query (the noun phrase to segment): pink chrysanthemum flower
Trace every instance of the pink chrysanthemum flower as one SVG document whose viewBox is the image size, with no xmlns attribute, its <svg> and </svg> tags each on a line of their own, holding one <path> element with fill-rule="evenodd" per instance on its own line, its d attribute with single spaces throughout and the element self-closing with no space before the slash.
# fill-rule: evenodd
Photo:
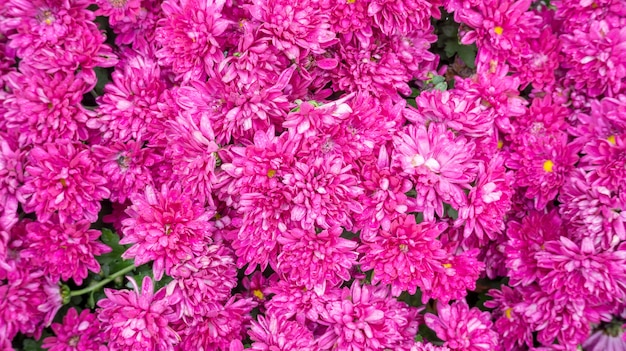
<svg viewBox="0 0 626 351">
<path fill-rule="evenodd" d="M 310 290 L 286 280 L 279 280 L 268 287 L 266 292 L 273 295 L 270 300 L 266 302 L 267 314 L 279 316 L 289 319 L 295 318 L 300 324 L 304 324 L 308 321 L 317 322 L 320 316 L 324 311 L 326 303 L 330 301 L 337 301 L 341 295 L 341 289 L 328 287 L 323 295 L 319 295 L 312 290 Z"/>
<path fill-rule="evenodd" d="M 556 34 L 549 28 L 544 28 L 538 38 L 530 39 L 528 47 L 525 47 L 520 59 L 519 63 L 513 62 L 516 71 L 523 87 L 527 86 L 527 84 L 531 84 L 533 89 L 542 90 L 546 90 L 550 89 L 554 86 L 556 77 L 555 76 L 561 60 L 559 53 L 561 44 Z"/>
<path fill-rule="evenodd" d="M 3 326 L 8 334 L 8 340 L 12 339 L 18 332 L 39 339 L 41 335 L 43 328 L 50 325 L 56 313 L 62 306 L 61 292 L 58 283 L 45 276 L 43 271 L 36 269 L 31 270 L 18 266 L 17 268 L 9 272 L 6 281 L 0 281 L 0 334 Z"/>
<path fill-rule="evenodd" d="M 420 342 L 416 342 L 412 347 L 411 345 L 410 351 L 450 351 L 450 349 L 444 346 L 435 346 L 432 344 L 427 344 Z"/>
<path fill-rule="evenodd" d="M 118 21 L 112 28 L 116 35 L 115 44 L 119 46 L 127 45 L 140 52 L 154 52 L 154 47 L 155 31 L 157 27 L 157 23 L 161 16 L 161 1 L 155 0 L 141 0 L 141 6 L 138 12 L 132 12 L 132 16 L 125 17 L 122 21 Z"/>
<path fill-rule="evenodd" d="M 406 34 L 416 31 L 426 31 L 430 29 L 431 25 L 431 17 L 439 19 L 441 15 L 439 9 L 443 5 L 441 0 L 405 0 L 401 1 L 379 0 L 374 0 L 370 2 L 368 9 L 368 15 L 372 17 L 376 26 L 386 35 L 399 34 Z"/>
<path fill-rule="evenodd" d="M 327 331 L 318 338 L 318 346 L 323 350 L 334 348 L 341 350 L 375 350 L 388 348 L 396 350 L 410 347 L 414 342 L 414 337 L 418 328 L 417 314 L 419 310 L 391 297 L 389 289 L 384 286 L 361 285 L 360 281 L 354 281 L 350 289 L 344 288 L 340 300 L 328 302 L 324 311 L 320 316 L 320 323 L 328 326 Z"/>
<path fill-rule="evenodd" d="M 547 273 L 545 270 L 539 267 L 537 260 L 538 253 L 545 249 L 545 244 L 550 241 L 559 239 L 565 232 L 560 218 L 557 211 L 554 210 L 547 213 L 532 211 L 518 222 L 513 220 L 508 222 L 507 235 L 509 239 L 505 247 L 506 260 L 506 264 L 511 285 L 516 285 L 520 284 L 526 286 L 536 281 Z"/>
<path fill-rule="evenodd" d="M 47 222 L 56 211 L 60 222 L 80 221 L 85 219 L 91 222 L 96 222 L 101 206 L 99 201 L 109 197 L 110 192 L 105 186 L 107 181 L 98 171 L 91 152 L 84 144 L 71 142 L 62 138 L 53 143 L 49 143 L 33 148 L 28 155 L 28 162 L 25 169 L 24 184 L 18 191 L 18 197 L 25 212 L 35 212 L 40 222 Z"/>
<path fill-rule="evenodd" d="M 192 325 L 178 327 L 183 327 L 179 332 L 182 338 L 180 345 L 180 349 L 185 350 L 201 350 L 234 351 L 230 348 L 234 340 L 239 342 L 246 336 L 246 331 L 251 319 L 250 312 L 256 305 L 252 299 L 238 299 L 238 296 L 234 296 L 223 305 L 214 303 L 209 304 L 210 312 L 203 316 L 197 316 L 196 322 Z"/>
<path fill-rule="evenodd" d="M 484 242 L 486 239 L 493 240 L 505 229 L 504 221 L 506 213 L 510 210 L 511 206 L 513 176 L 511 172 L 506 172 L 503 164 L 504 158 L 497 155 L 488 163 L 480 162 L 478 165 L 478 173 L 475 186 L 472 187 L 468 195 L 468 202 L 467 206 L 462 206 L 458 212 L 458 218 L 454 226 L 463 225 L 463 236 L 467 238 L 472 235 L 476 236 L 480 242 Z"/>
<path fill-rule="evenodd" d="M 124 203 L 133 194 L 144 190 L 146 186 L 153 185 L 153 181 L 150 167 L 151 167 L 161 160 L 161 156 L 157 155 L 152 148 L 146 148 L 142 147 L 142 142 L 131 140 L 124 143 L 116 141 L 107 142 L 102 145 L 95 145 L 92 147 L 94 158 L 98 160 L 101 165 L 103 174 L 107 179 L 107 188 L 111 191 L 110 200 L 115 202 Z"/>
<path fill-rule="evenodd" d="M 12 139 L 5 138 L 0 133 L 0 230 L 9 230 L 18 220 L 18 200 L 16 196 L 18 190 L 23 180 L 23 161 L 24 155 L 17 147 Z"/>
<path fill-rule="evenodd" d="M 105 350 L 104 345 L 105 341 L 102 334 L 100 323 L 95 314 L 93 314 L 87 309 L 83 310 L 79 315 L 75 308 L 70 308 L 63 318 L 63 323 L 54 323 L 51 327 L 55 335 L 44 339 L 42 347 L 50 351 L 76 351 L 93 350 L 91 351 Z"/>
<path fill-rule="evenodd" d="M 378 235 L 363 242 L 358 250 L 363 255 L 359 262 L 363 271 L 374 269 L 372 280 L 374 284 L 381 282 L 385 284 L 391 284 L 391 292 L 393 296 L 399 296 L 402 291 L 407 291 L 413 295 L 417 288 L 431 289 L 435 271 L 440 271 L 444 269 L 443 264 L 447 254 L 438 238 L 447 227 L 445 223 L 424 222 L 419 224 L 415 224 L 415 218 L 411 215 L 407 215 L 404 219 L 400 218 L 391 223 L 390 231 L 380 230 Z"/>
<path fill-rule="evenodd" d="M 593 140 L 584 147 L 582 151 L 585 155 L 581 158 L 580 163 L 581 168 L 591 172 L 590 179 L 595 186 L 602 186 L 617 191 L 626 191 L 626 131 L 619 134 L 611 135 L 605 139 L 597 139 Z"/>
<path fill-rule="evenodd" d="M 169 188 L 163 184 L 160 192 L 151 187 L 147 187 L 144 194 L 131 194 L 132 205 L 125 212 L 131 217 L 122 221 L 124 237 L 120 240 L 120 244 L 134 244 L 121 256 L 126 259 L 133 258 L 136 266 L 153 261 L 154 278 L 159 281 L 165 273 L 169 274 L 173 266 L 182 262 L 204 254 L 206 245 L 212 242 L 212 234 L 214 227 L 209 220 L 213 217 L 213 211 L 194 201 L 189 194 L 182 194 L 180 188 Z"/>
<path fill-rule="evenodd" d="M 572 112 L 553 95 L 548 94 L 542 97 L 535 97 L 532 102 L 526 114 L 518 117 L 513 120 L 513 124 L 515 129 L 515 134 L 510 136 L 511 139 L 520 143 L 524 143 L 524 139 L 531 135 L 535 137 L 541 137 L 566 130 L 567 126 L 566 119 L 570 117 Z"/>
<path fill-rule="evenodd" d="M 626 257 L 625 244 L 605 251 L 596 247 L 591 238 L 583 238 L 581 243 L 575 243 L 565 237 L 561 237 L 560 240 L 549 241 L 544 245 L 545 249 L 536 254 L 537 266 L 544 269 L 546 273 L 539 278 L 539 285 L 548 292 L 560 292 L 572 296 L 578 296 L 588 299 L 594 298 L 603 303 L 623 301 L 626 297 L 626 288 L 622 283 L 626 278 Z"/>
<path fill-rule="evenodd" d="M 385 147 L 382 146 L 377 160 L 369 162 L 365 161 L 361 169 L 361 175 L 363 179 L 362 185 L 365 191 L 358 200 L 363 204 L 364 209 L 362 213 L 355 215 L 358 222 L 357 227 L 361 229 L 361 237 L 365 239 L 370 238 L 375 235 L 381 228 L 386 231 L 390 230 L 392 221 L 400 217 L 408 211 L 411 204 L 406 194 L 412 187 L 411 182 L 397 174 L 395 169 L 390 167 L 391 160 Z"/>
<path fill-rule="evenodd" d="M 394 137 L 395 152 L 392 157 L 402 169 L 405 174 L 413 181 L 417 193 L 416 204 L 424 213 L 424 217 L 428 220 L 433 219 L 435 213 L 439 216 L 443 215 L 443 202 L 447 203 L 456 208 L 466 205 L 468 199 L 463 189 L 468 189 L 470 182 L 474 181 L 476 174 L 476 163 L 473 159 L 475 144 L 460 136 L 456 136 L 442 124 L 432 123 L 428 127 L 411 125 Z"/>
<path fill-rule="evenodd" d="M 565 60 L 564 64 L 568 69 L 566 76 L 570 83 L 578 90 L 585 92 L 590 96 L 595 97 L 605 93 L 609 96 L 613 96 L 621 91 L 626 81 L 626 31 L 622 25 L 608 21 L 591 21 L 587 32 L 577 29 L 570 33 L 560 36 Z"/>
<path fill-rule="evenodd" d="M 213 185 L 216 181 L 217 152 L 219 147 L 215 140 L 215 136 L 212 129 L 210 121 L 206 115 L 201 116 L 198 124 L 189 115 L 181 114 L 174 120 L 168 120 L 167 125 L 168 129 L 166 133 L 167 143 L 165 147 L 165 161 L 171 163 L 171 173 L 165 176 L 169 184 L 182 184 L 184 191 L 194 194 L 197 202 L 213 204 L 212 194 Z"/>
<path fill-rule="evenodd" d="M 520 187 L 527 187 L 525 194 L 526 198 L 533 199 L 538 210 L 544 209 L 550 201 L 555 199 L 566 178 L 574 168 L 574 164 L 579 160 L 575 148 L 568 144 L 568 134 L 561 132 L 555 132 L 544 136 L 536 136 L 529 133 L 524 133 L 507 162 L 506 166 L 515 170 L 516 185 Z"/>
<path fill-rule="evenodd" d="M 245 290 L 243 293 L 243 297 L 250 297 L 254 299 L 254 301 L 258 303 L 260 308 L 263 313 L 264 311 L 264 305 L 267 300 L 267 296 L 269 293 L 269 287 L 276 284 L 279 278 L 278 274 L 272 274 L 268 279 L 259 271 L 255 271 L 251 276 L 247 276 L 241 279 L 241 284 Z"/>
<path fill-rule="evenodd" d="M 131 351 L 138 350 L 153 351 L 175 351 L 174 346 L 180 342 L 181 338 L 172 328 L 173 323 L 178 319 L 170 303 L 175 300 L 176 296 L 167 297 L 164 287 L 155 293 L 153 283 L 149 276 L 143 278 L 141 291 L 134 279 L 129 278 L 134 290 L 121 290 L 105 289 L 106 298 L 98 301 L 98 307 L 97 314 L 102 326 L 103 335 L 108 342 L 108 346 L 110 350 Z"/>
<path fill-rule="evenodd" d="M 344 42 L 350 42 L 354 36 L 361 42 L 367 43 L 373 34 L 372 27 L 372 18 L 368 16 L 368 9 L 369 1 L 363 0 L 355 0 L 351 1 L 341 0 L 337 0 L 328 2 L 328 8 L 324 8 L 324 11 L 329 14 L 330 30 L 341 35 L 340 39 Z"/>
<path fill-rule="evenodd" d="M 161 77 L 161 72 L 156 62 L 137 53 L 129 52 L 129 57 L 124 60 L 119 68 L 112 73 L 112 81 L 105 86 L 103 95 L 98 100 L 97 117 L 92 119 L 88 123 L 89 127 L 100 131 L 104 140 L 114 140 L 124 142 L 133 139 L 138 141 L 149 140 L 157 126 L 157 122 L 161 118 L 157 103 L 161 101 L 161 95 L 165 88 L 165 84 Z"/>
<path fill-rule="evenodd" d="M 216 63 L 220 62 L 225 58 L 218 40 L 225 32 L 230 22 L 222 17 L 221 12 L 224 6 L 225 0 L 185 0 L 181 1 L 165 0 L 161 6 L 163 13 L 156 30 L 156 41 L 163 47 L 156 52 L 159 64 L 171 67 L 174 73 L 185 81 L 206 76 L 206 72 Z"/>
<path fill-rule="evenodd" d="M 90 89 L 84 80 L 71 73 L 60 71 L 50 74 L 22 65 L 19 69 L 24 73 L 8 75 L 7 87 L 13 92 L 7 98 L 4 103 L 7 110 L 5 115 L 7 128 L 17 135 L 18 143 L 22 146 L 52 142 L 58 139 L 79 140 L 84 140 L 88 138 L 87 120 L 94 115 L 80 104 L 84 93 Z"/>
<path fill-rule="evenodd" d="M 272 38 L 272 44 L 285 53 L 288 58 L 292 60 L 300 57 L 302 52 L 309 52 L 317 54 L 324 54 L 324 48 L 334 43 L 335 33 L 329 30 L 328 15 L 319 8 L 319 4 L 309 0 L 302 0 L 295 2 L 283 0 L 254 0 L 248 8 L 252 17 L 261 23 L 259 30 Z"/>
<path fill-rule="evenodd" d="M 498 334 L 492 330 L 493 325 L 489 312 L 483 312 L 475 307 L 470 309 L 465 300 L 455 302 L 450 305 L 444 304 L 437 304 L 437 316 L 427 313 L 424 318 L 427 326 L 435 331 L 438 337 L 444 341 L 444 345 L 451 350 L 476 351 L 485 351 L 498 350 L 499 340 Z"/>
<path fill-rule="evenodd" d="M 270 315 L 266 316 L 258 315 L 258 321 L 252 321 L 252 325 L 248 333 L 252 341 L 251 350 L 266 351 L 292 351 L 290 350 L 312 351 L 317 350 L 313 338 L 313 333 L 303 325 L 295 321 L 288 320 L 281 316 Z"/>
<path fill-rule="evenodd" d="M 561 203 L 559 210 L 568 227 L 568 237 L 577 241 L 587 237 L 593 239 L 595 244 L 606 249 L 620 241 L 626 240 L 626 202 L 614 192 L 603 186 L 593 186 L 589 179 L 589 175 L 579 169 L 567 180 L 558 199 Z"/>
<path fill-rule="evenodd" d="M 476 289 L 476 282 L 482 272 L 485 268 L 485 264 L 478 260 L 479 249 L 471 249 L 457 254 L 453 253 L 449 254 L 447 258 L 442 261 L 442 265 L 443 269 L 433 270 L 434 276 L 430 287 L 422 287 L 422 302 L 427 303 L 431 298 L 436 300 L 441 303 L 447 303 L 452 300 L 460 300 L 466 296 L 469 289 L 471 291 Z M 455 245 L 451 245 L 448 251 L 455 251 Z"/>
<path fill-rule="evenodd" d="M 101 234 L 100 230 L 89 229 L 90 225 L 88 221 L 78 221 L 74 223 L 57 223 L 53 220 L 52 222 L 44 223 L 35 222 L 29 223 L 26 227 L 28 234 L 27 238 L 28 246 L 20 252 L 20 256 L 29 260 L 29 264 L 39 267 L 50 277 L 54 280 L 62 279 L 66 281 L 71 278 L 80 286 L 88 275 L 88 271 L 99 273 L 101 269 L 96 257 L 111 251 L 108 246 L 98 241 Z"/>
<path fill-rule="evenodd" d="M 222 245 L 211 245 L 199 256 L 172 267 L 169 274 L 174 280 L 167 285 L 167 295 L 178 295 L 182 299 L 174 306 L 185 320 L 192 320 L 197 315 L 204 315 L 209 312 L 207 304 L 213 302 L 220 302 L 228 300 L 231 295 L 231 291 L 237 284 L 237 271 L 231 251 Z"/>
<path fill-rule="evenodd" d="M 485 306 L 489 308 L 495 309 L 492 313 L 492 317 L 497 318 L 493 328 L 501 337 L 504 350 L 517 350 L 526 346 L 533 346 L 532 326 L 526 320 L 525 315 L 518 310 L 519 303 L 523 301 L 525 297 L 518 289 L 513 289 L 503 284 L 500 290 L 491 289 L 488 294 L 493 300 L 486 301 Z"/>
<path fill-rule="evenodd" d="M 618 324 L 610 324 L 605 330 L 599 330 L 594 333 L 586 340 L 582 344 L 583 350 L 594 351 L 626 351 L 626 340 L 624 340 L 622 327 Z"/>
<path fill-rule="evenodd" d="M 98 10 L 94 12 L 98 16 L 103 16 L 108 17 L 110 25 L 114 27 L 120 22 L 136 23 L 141 13 L 142 0 L 95 0 L 96 4 L 98 5 Z"/>
<path fill-rule="evenodd" d="M 277 272 L 297 284 L 313 290 L 319 295 L 323 294 L 327 286 L 338 286 L 344 281 L 350 280 L 352 267 L 356 264 L 357 254 L 355 250 L 357 246 L 357 242 L 342 238 L 343 228 L 339 227 L 334 227 L 317 233 L 314 229 L 306 231 L 295 228 L 280 234 L 277 239 L 281 246 L 281 252 L 278 257 L 276 266 Z"/>
<path fill-rule="evenodd" d="M 245 138 L 251 140 L 257 130 L 267 130 L 271 125 L 280 126 L 292 105 L 289 101 L 284 91 L 296 67 L 284 70 L 280 76 L 270 84 L 260 81 L 255 75 L 240 71 L 235 65 L 226 62 L 210 72 L 212 76 L 206 83 L 194 81 L 190 86 L 182 87 L 179 91 L 178 103 L 184 110 L 188 110 L 196 120 L 201 120 L 206 114 L 216 135 L 217 142 L 224 144 L 230 143 L 233 138 L 238 139 Z"/>
</svg>

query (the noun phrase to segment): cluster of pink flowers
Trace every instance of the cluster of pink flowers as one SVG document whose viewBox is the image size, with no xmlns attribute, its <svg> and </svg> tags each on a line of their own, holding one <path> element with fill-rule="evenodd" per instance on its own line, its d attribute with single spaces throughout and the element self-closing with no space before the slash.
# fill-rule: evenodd
<svg viewBox="0 0 626 351">
<path fill-rule="evenodd" d="M 0 2 L 0 350 L 19 349 L 21 339 L 34 338 L 50 351 L 315 350 L 360 351 L 377 350 L 422 351 L 626 350 L 626 153 L 626 3 L 622 0 L 571 1 L 485 0 L 8 0 Z M 463 61 L 439 44 L 477 50 L 474 62 Z M 119 235 L 119 243 L 109 245 L 103 230 Z M 440 43 L 453 30 L 454 41 Z"/>
</svg>

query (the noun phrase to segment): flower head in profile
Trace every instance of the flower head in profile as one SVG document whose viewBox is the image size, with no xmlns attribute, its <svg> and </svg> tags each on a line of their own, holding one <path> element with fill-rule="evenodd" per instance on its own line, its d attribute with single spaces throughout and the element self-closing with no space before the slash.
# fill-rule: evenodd
<svg viewBox="0 0 626 351">
<path fill-rule="evenodd" d="M 121 256 L 125 259 L 133 258 L 137 266 L 152 261 L 155 280 L 160 280 L 164 273 L 169 273 L 173 266 L 182 262 L 204 254 L 206 245 L 212 242 L 212 234 L 214 227 L 209 221 L 214 213 L 193 200 L 189 194 L 182 193 L 179 187 L 169 188 L 164 184 L 159 191 L 151 187 L 147 187 L 144 194 L 138 193 L 131 196 L 132 205 L 127 208 L 126 212 L 130 217 L 122 221 L 123 237 L 119 244 L 134 244 Z"/>
<path fill-rule="evenodd" d="M 51 327 L 54 332 L 55 336 L 51 336 L 44 339 L 42 347 L 50 351 L 74 351 L 91 350 L 96 351 L 105 349 L 104 345 L 105 341 L 102 332 L 100 323 L 95 314 L 91 313 L 87 308 L 79 314 L 75 308 L 70 308 L 63 318 L 63 323 L 54 323 Z"/>
<path fill-rule="evenodd" d="M 29 152 L 24 179 L 25 184 L 18 190 L 18 197 L 25 212 L 35 212 L 39 221 L 44 222 L 48 221 L 54 213 L 58 213 L 60 223 L 85 220 L 96 222 L 101 207 L 100 201 L 109 197 L 110 192 L 105 186 L 107 181 L 101 174 L 90 150 L 83 144 L 70 141 L 66 139 L 59 139 L 54 142 L 35 147 Z"/>
<path fill-rule="evenodd" d="M 181 338 L 172 327 L 173 323 L 178 319 L 171 305 L 176 297 L 167 297 L 164 287 L 155 293 L 152 279 L 147 276 L 143 278 L 141 291 L 134 279 L 129 278 L 134 290 L 121 290 L 105 289 L 106 298 L 98 301 L 97 315 L 105 338 L 108 342 L 109 348 L 122 351 L 133 351 L 146 350 L 150 351 L 163 350 L 171 351 L 175 350 L 174 346 L 179 343 Z"/>
<path fill-rule="evenodd" d="M 252 341 L 252 345 L 251 350 L 264 351 L 287 351 L 294 350 L 311 351 L 316 350 L 312 332 L 303 325 L 293 320 L 288 320 L 281 316 L 271 315 L 262 316 L 258 315 L 258 321 L 252 321 L 251 329 L 247 332 Z"/>
</svg>

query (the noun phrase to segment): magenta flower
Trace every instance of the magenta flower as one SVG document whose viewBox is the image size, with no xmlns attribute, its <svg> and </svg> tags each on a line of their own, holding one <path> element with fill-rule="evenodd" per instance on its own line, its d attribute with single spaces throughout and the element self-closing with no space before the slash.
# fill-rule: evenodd
<svg viewBox="0 0 626 351">
<path fill-rule="evenodd" d="M 19 187 L 23 179 L 23 162 L 24 154 L 14 145 L 14 140 L 5 138 L 0 134 L 0 230 L 9 230 L 18 220 L 18 200 L 16 196 Z"/>
<path fill-rule="evenodd" d="M 385 284 L 391 284 L 391 292 L 393 296 L 399 296 L 402 291 L 407 291 L 411 294 L 415 294 L 417 288 L 431 289 L 435 271 L 443 271 L 447 254 L 437 237 L 448 227 L 445 223 L 425 222 L 415 225 L 415 219 L 411 214 L 403 218 L 399 218 L 393 222 L 389 231 L 381 230 L 378 235 L 364 241 L 358 250 L 363 255 L 359 262 L 363 271 L 374 269 L 372 280 L 374 284 L 381 282 Z"/>
<path fill-rule="evenodd" d="M 128 351 L 141 350 L 153 351 L 160 350 L 173 351 L 182 338 L 171 328 L 177 318 L 171 306 L 171 302 L 176 300 L 175 296 L 167 297 L 164 287 L 155 293 L 151 278 L 147 276 L 143 278 L 141 292 L 134 279 L 129 278 L 134 290 L 121 290 L 105 289 L 106 298 L 98 301 L 98 307 L 97 314 L 100 321 L 103 334 L 110 350 Z"/>
<path fill-rule="evenodd" d="M 438 338 L 443 340 L 445 346 L 452 350 L 477 351 L 498 350 L 499 341 L 499 336 L 492 328 L 493 326 L 489 312 L 483 312 L 475 307 L 470 309 L 465 300 L 460 300 L 449 305 L 441 303 L 437 304 L 437 316 L 427 313 L 424 318 L 427 326 L 436 332 Z"/>
<path fill-rule="evenodd" d="M 500 290 L 491 289 L 488 294 L 494 299 L 485 302 L 485 306 L 489 308 L 495 309 L 492 313 L 493 317 L 497 318 L 494 325 L 494 329 L 501 337 L 503 345 L 505 350 L 516 350 L 525 346 L 533 346 L 532 326 L 527 321 L 524 315 L 524 311 L 520 311 L 518 306 L 526 297 L 517 289 L 513 289 L 503 284 Z"/>
<path fill-rule="evenodd" d="M 96 4 L 98 5 L 98 10 L 94 13 L 98 16 L 103 16 L 108 17 L 110 26 L 116 27 L 119 22 L 126 23 L 136 23 L 139 17 L 140 17 L 142 1 L 140 0 L 95 0 Z"/>
<path fill-rule="evenodd" d="M 395 349 L 409 348 L 414 342 L 414 338 L 418 327 L 417 314 L 419 310 L 409 306 L 391 297 L 389 289 L 384 286 L 375 286 L 363 285 L 358 281 L 354 281 L 350 289 L 344 287 L 341 297 L 338 301 L 331 301 L 326 304 L 325 310 L 320 316 L 320 323 L 328 326 L 327 331 L 319 337 L 318 344 L 321 350 L 330 350 L 334 348 L 344 350 L 372 350 L 389 348 Z"/>
<path fill-rule="evenodd" d="M 378 0 L 374 0 L 370 2 L 368 9 L 368 15 L 372 17 L 376 26 L 386 35 L 399 34 L 406 34 L 416 31 L 428 31 L 431 27 L 431 17 L 439 19 L 441 15 L 439 9 L 443 5 L 441 0 L 404 0 L 400 1 Z"/>
<path fill-rule="evenodd" d="M 472 291 L 476 289 L 476 282 L 482 272 L 485 268 L 485 264 L 478 260 L 479 249 L 473 249 L 454 254 L 455 245 L 447 249 L 452 252 L 447 259 L 443 260 L 442 269 L 434 270 L 434 276 L 430 287 L 421 287 L 422 291 L 422 300 L 425 304 L 431 298 L 436 300 L 440 303 L 447 303 L 451 300 L 460 300 L 466 296 L 468 290 Z"/>
<path fill-rule="evenodd" d="M 425 344 L 421 342 L 417 342 L 411 347 L 410 351 L 450 351 L 450 349 L 444 346 L 435 346 L 432 344 Z"/>
<path fill-rule="evenodd" d="M 105 341 L 102 334 L 100 322 L 95 315 L 91 313 L 88 309 L 83 310 L 79 315 L 75 308 L 70 308 L 63 318 L 63 323 L 54 323 L 51 327 L 56 336 L 51 336 L 44 339 L 42 347 L 50 351 L 76 351 L 91 350 L 95 351 L 107 349 L 104 345 Z"/>
<path fill-rule="evenodd" d="M 342 238 L 343 228 L 339 227 L 334 227 L 317 233 L 314 229 L 307 231 L 295 228 L 280 234 L 276 240 L 282 245 L 276 264 L 277 272 L 296 284 L 315 291 L 318 295 L 322 295 L 328 286 L 338 287 L 342 282 L 350 280 L 352 267 L 356 264 L 357 254 L 355 250 L 357 246 L 356 242 Z"/>
<path fill-rule="evenodd" d="M 620 326 L 611 325 L 605 330 L 599 330 L 592 334 L 582 345 L 584 350 L 595 351 L 622 351 L 626 350 L 626 342 L 623 338 L 623 330 L 621 330 Z"/>
<path fill-rule="evenodd" d="M 289 351 L 294 350 L 311 351 L 316 350 L 312 332 L 303 325 L 295 321 L 288 320 L 281 316 L 270 315 L 266 316 L 258 315 L 258 321 L 252 321 L 252 325 L 248 333 L 252 341 L 252 345 L 251 350 L 266 351 Z"/>
<path fill-rule="evenodd" d="M 462 137 L 457 137 L 442 124 L 431 123 L 428 128 L 424 126 L 409 126 L 394 138 L 395 151 L 392 157 L 402 170 L 414 183 L 417 194 L 416 203 L 418 210 L 422 210 L 427 221 L 433 219 L 435 213 L 439 216 L 443 216 L 443 202 L 447 203 L 458 209 L 467 203 L 467 197 L 463 190 L 468 189 L 470 183 L 476 178 L 476 163 L 473 159 L 475 144 Z"/>
<path fill-rule="evenodd" d="M 213 215 L 213 211 L 194 201 L 189 194 L 183 194 L 178 186 L 171 189 L 163 185 L 160 192 L 156 191 L 153 187 L 147 187 L 144 194 L 133 194 L 131 198 L 132 204 L 125 212 L 131 217 L 122 221 L 122 230 L 124 235 L 119 244 L 134 244 L 121 256 L 126 259 L 133 258 L 136 267 L 153 260 L 154 279 L 160 280 L 165 272 L 168 276 L 173 266 L 180 263 L 204 254 L 206 245 L 212 242 L 212 234 L 214 227 L 209 221 Z"/>
<path fill-rule="evenodd" d="M 83 96 L 90 88 L 84 80 L 72 74 L 61 71 L 51 74 L 23 65 L 19 68 L 23 74 L 16 74 L 8 75 L 8 88 L 12 90 L 12 94 L 8 96 L 4 103 L 7 110 L 5 115 L 7 128 L 14 130 L 21 147 L 29 145 L 56 141 L 57 139 L 84 140 L 88 138 L 87 120 L 94 115 L 80 104 Z"/>
<path fill-rule="evenodd" d="M 72 278 L 79 286 L 88 275 L 88 271 L 99 273 L 101 269 L 96 257 L 111 251 L 108 246 L 98 241 L 101 234 L 99 230 L 89 229 L 90 223 L 84 220 L 73 223 L 64 223 L 58 224 L 53 216 L 52 222 L 45 223 L 33 222 L 26 225 L 28 246 L 20 252 L 20 256 L 29 260 L 29 264 L 40 268 L 53 280 L 61 279 L 66 281 Z"/>
<path fill-rule="evenodd" d="M 180 313 L 185 320 L 192 320 L 198 315 L 204 315 L 208 313 L 209 304 L 213 302 L 220 302 L 228 300 L 231 295 L 231 291 L 237 284 L 237 272 L 232 253 L 226 247 L 219 245 L 210 245 L 202 255 L 176 265 L 172 267 L 169 274 L 174 280 L 167 285 L 167 296 L 173 295 L 181 297 L 180 301 L 175 305 L 175 309 Z"/>
<path fill-rule="evenodd" d="M 607 187 L 612 190 L 626 191 L 626 186 L 624 182 L 626 179 L 626 133 L 623 132 L 618 134 L 608 136 L 606 139 L 596 139 L 586 144 L 582 151 L 585 155 L 581 158 L 580 166 L 584 169 L 592 172 L 590 175 L 590 179 L 595 186 L 600 186 Z"/>
<path fill-rule="evenodd" d="M 300 324 L 304 324 L 308 321 L 317 322 L 324 312 L 326 303 L 330 301 L 337 301 L 341 295 L 342 290 L 338 288 L 327 287 L 323 294 L 319 295 L 313 291 L 287 280 L 279 280 L 268 287 L 266 292 L 273 295 L 270 300 L 266 302 L 267 314 L 284 317 L 286 319 L 290 319 L 295 318 Z"/>
<path fill-rule="evenodd" d="M 205 77 L 207 73 L 215 63 L 221 62 L 225 57 L 218 41 L 229 25 L 229 21 L 223 18 L 221 13 L 225 0 L 185 0 L 181 1 L 165 0 L 162 5 L 162 17 L 158 22 L 158 26 L 156 30 L 156 41 L 163 47 L 156 52 L 159 64 L 171 67 L 174 73 L 185 81 L 195 78 Z"/>
<path fill-rule="evenodd" d="M 64 139 L 60 139 L 52 143 L 48 143 L 34 148 L 29 152 L 24 178 L 24 186 L 20 188 L 17 195 L 25 212 L 35 212 L 39 221 L 44 222 L 48 221 L 54 213 L 58 213 L 60 223 L 85 220 L 94 223 L 97 219 L 101 200 L 109 197 L 110 192 L 105 186 L 107 181 L 99 172 L 89 149 L 83 143 L 73 143 Z"/>
</svg>

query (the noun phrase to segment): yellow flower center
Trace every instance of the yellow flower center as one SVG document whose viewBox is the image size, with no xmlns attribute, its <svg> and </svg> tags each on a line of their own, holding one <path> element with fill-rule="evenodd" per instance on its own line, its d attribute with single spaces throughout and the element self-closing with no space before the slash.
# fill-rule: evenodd
<svg viewBox="0 0 626 351">
<path fill-rule="evenodd" d="M 64 188 L 67 187 L 67 182 L 65 178 L 62 178 L 59 180 L 63 188 L 64 186 Z"/>
<path fill-rule="evenodd" d="M 264 300 L 264 295 L 260 289 L 254 289 L 252 292 L 254 296 L 261 300 Z"/>
<path fill-rule="evenodd" d="M 356 0 L 347 0 L 346 3 L 348 4 L 352 4 L 356 2 Z"/>
<path fill-rule="evenodd" d="M 405 253 L 408 252 L 408 245 L 406 244 L 400 244 L 399 247 L 401 251 Z"/>
<path fill-rule="evenodd" d="M 498 143 L 497 147 L 498 149 L 502 149 L 503 145 L 503 141 L 499 140 Z"/>
<path fill-rule="evenodd" d="M 452 264 L 448 263 L 444 263 L 443 266 L 443 267 L 447 269 L 452 267 Z"/>
<path fill-rule="evenodd" d="M 503 28 L 501 26 L 497 26 L 494 28 L 494 32 L 498 35 L 502 35 L 503 33 Z"/>
<path fill-rule="evenodd" d="M 505 309 L 505 314 L 507 318 L 507 319 L 511 319 L 512 317 L 512 311 L 513 309 L 509 307 L 510 308 Z"/>
<path fill-rule="evenodd" d="M 543 164 L 543 167 L 544 171 L 549 172 L 553 172 L 554 162 L 550 160 L 546 160 Z"/>
<path fill-rule="evenodd" d="M 612 135 L 607 138 L 607 140 L 608 142 L 614 145 L 616 144 L 616 139 L 615 135 Z"/>
<path fill-rule="evenodd" d="M 276 170 L 272 169 L 269 169 L 267 173 L 267 175 L 269 178 L 273 178 L 276 174 Z"/>
</svg>

